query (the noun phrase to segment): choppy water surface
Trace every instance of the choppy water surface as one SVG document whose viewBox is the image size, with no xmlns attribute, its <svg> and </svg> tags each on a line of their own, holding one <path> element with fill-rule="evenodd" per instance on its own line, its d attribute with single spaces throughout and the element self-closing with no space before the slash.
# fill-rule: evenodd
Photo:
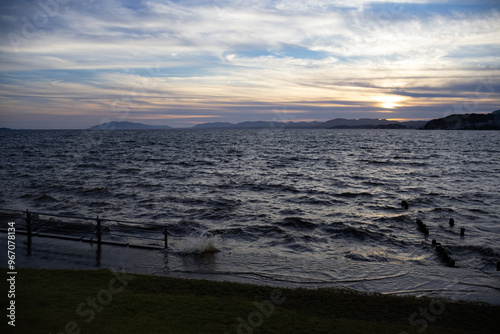
<svg viewBox="0 0 500 334">
<path fill-rule="evenodd" d="M 480 299 L 500 303 L 500 285 L 496 265 L 500 255 L 500 132 L 486 131 L 340 130 L 267 130 L 254 130 L 71 131 L 6 131 L 1 133 L 0 206 L 4 208 L 104 217 L 169 225 L 171 253 L 168 261 L 153 262 L 149 269 L 159 273 L 191 273 L 199 276 L 224 275 L 251 277 L 257 281 L 321 286 L 336 283 L 359 289 L 395 293 L 434 294 L 452 296 L 460 290 L 461 296 L 473 295 Z M 448 268 L 430 244 L 433 238 L 444 245 L 459 268 Z M 193 254 L 204 250 L 209 245 L 222 251 L 203 259 Z M 423 219 L 431 232 L 427 238 L 417 229 L 415 218 Z M 401 200 L 407 200 L 410 207 L 405 211 L 400 205 Z M 455 227 L 449 227 L 448 218 L 455 218 Z M 465 237 L 460 236 L 460 227 L 466 228 Z"/>
</svg>

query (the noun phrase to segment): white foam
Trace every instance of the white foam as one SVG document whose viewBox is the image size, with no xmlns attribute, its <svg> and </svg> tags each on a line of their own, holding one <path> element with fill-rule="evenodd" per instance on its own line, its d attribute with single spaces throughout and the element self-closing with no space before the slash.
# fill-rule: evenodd
<svg viewBox="0 0 500 334">
<path fill-rule="evenodd" d="M 221 251 L 217 245 L 220 244 L 221 240 L 219 236 L 212 236 L 205 234 L 199 234 L 201 235 L 196 235 L 184 237 L 176 246 L 176 250 L 180 253 L 187 254 L 196 254 L 213 253 Z"/>
</svg>

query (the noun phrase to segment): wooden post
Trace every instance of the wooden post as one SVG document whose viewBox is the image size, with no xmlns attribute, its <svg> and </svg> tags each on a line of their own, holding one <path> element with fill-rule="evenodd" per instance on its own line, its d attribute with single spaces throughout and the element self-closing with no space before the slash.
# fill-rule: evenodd
<svg viewBox="0 0 500 334">
<path fill-rule="evenodd" d="M 31 219 L 31 213 L 26 208 L 26 219 L 27 237 L 27 248 L 28 256 L 31 255 L 31 248 L 32 238 Z"/>
<path fill-rule="evenodd" d="M 101 242 L 102 234 L 101 225 L 101 221 L 97 215 L 96 222 L 97 220 L 97 237 L 98 249 L 100 252 L 101 248 Z"/>
<path fill-rule="evenodd" d="M 96 253 L 96 267 L 100 267 L 101 265 L 101 250 L 102 252 L 101 245 L 102 232 L 101 225 L 101 221 L 97 215 L 96 221 L 97 223 L 96 229 L 97 227 L 97 244 L 98 242 Z"/>
<path fill-rule="evenodd" d="M 168 239 L 167 228 L 165 225 L 164 230 L 164 240 L 165 244 L 164 245 L 164 249 L 168 249 Z"/>
</svg>

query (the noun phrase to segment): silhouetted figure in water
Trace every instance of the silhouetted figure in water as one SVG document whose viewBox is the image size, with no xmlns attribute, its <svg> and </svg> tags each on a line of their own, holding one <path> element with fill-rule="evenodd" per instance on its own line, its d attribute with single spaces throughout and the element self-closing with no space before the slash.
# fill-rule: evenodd
<svg viewBox="0 0 500 334">
<path fill-rule="evenodd" d="M 460 232 L 460 236 L 462 236 L 463 237 L 465 233 L 465 228 L 461 228 Z"/>
<path fill-rule="evenodd" d="M 450 217 L 449 222 L 450 227 L 454 227 L 454 220 L 455 219 L 451 218 Z"/>
<path fill-rule="evenodd" d="M 403 200 L 401 203 L 401 206 L 407 210 L 408 210 L 409 205 L 407 201 Z"/>
</svg>

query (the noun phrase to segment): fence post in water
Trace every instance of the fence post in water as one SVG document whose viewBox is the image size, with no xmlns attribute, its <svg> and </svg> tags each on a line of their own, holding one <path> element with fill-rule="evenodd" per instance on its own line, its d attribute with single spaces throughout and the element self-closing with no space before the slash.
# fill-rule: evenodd
<svg viewBox="0 0 500 334">
<path fill-rule="evenodd" d="M 168 239 L 167 228 L 165 225 L 164 230 L 164 239 L 165 243 L 164 245 L 164 249 L 168 249 Z"/>
<path fill-rule="evenodd" d="M 100 252 L 101 248 L 101 240 L 102 234 L 101 225 L 101 221 L 97 215 L 96 222 L 97 220 L 97 237 L 98 249 Z"/>
<path fill-rule="evenodd" d="M 27 237 L 27 249 L 28 255 L 31 255 L 31 248 L 32 238 L 31 231 L 32 233 L 31 226 L 31 213 L 26 208 L 26 219 Z"/>
</svg>

